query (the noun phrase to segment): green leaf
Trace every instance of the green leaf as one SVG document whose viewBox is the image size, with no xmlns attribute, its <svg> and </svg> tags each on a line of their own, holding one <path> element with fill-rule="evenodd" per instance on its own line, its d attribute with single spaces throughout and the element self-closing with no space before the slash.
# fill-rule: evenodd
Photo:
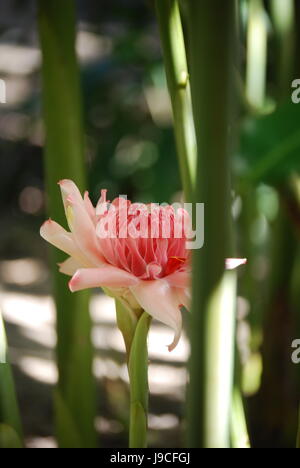
<svg viewBox="0 0 300 468">
<path fill-rule="evenodd" d="M 245 179 L 255 182 L 263 181 L 272 184 L 279 183 L 293 172 L 300 170 L 300 105 L 294 104 L 290 101 L 288 101 L 278 107 L 276 111 L 266 116 L 258 117 L 250 117 L 245 120 L 242 127 L 240 149 L 239 156 L 242 162 Z"/>
</svg>

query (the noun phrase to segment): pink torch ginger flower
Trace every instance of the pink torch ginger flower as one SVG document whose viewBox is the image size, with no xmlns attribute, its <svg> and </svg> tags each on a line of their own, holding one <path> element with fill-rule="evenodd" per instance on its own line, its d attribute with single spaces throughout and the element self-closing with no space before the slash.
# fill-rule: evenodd
<svg viewBox="0 0 300 468">
<path fill-rule="evenodd" d="M 60 185 L 67 220 L 71 232 L 67 232 L 63 227 L 50 219 L 43 224 L 40 231 L 43 238 L 69 255 L 68 259 L 60 265 L 60 271 L 72 277 L 68 285 L 72 292 L 88 288 L 102 287 L 108 294 L 121 300 L 125 306 L 138 313 L 143 309 L 150 315 L 173 329 L 175 333 L 173 341 L 168 347 L 170 351 L 177 345 L 182 330 L 182 320 L 180 308 L 184 306 L 189 310 L 190 300 L 190 253 L 186 248 L 186 233 L 190 225 L 188 213 L 182 209 L 176 211 L 170 206 L 163 206 L 134 204 L 122 198 L 117 198 L 110 205 L 106 200 L 106 190 L 102 190 L 100 199 L 96 207 L 92 205 L 87 191 L 82 197 L 76 185 L 71 180 L 61 180 Z M 226 259 L 226 268 L 231 269 L 245 263 L 244 259 Z"/>
</svg>

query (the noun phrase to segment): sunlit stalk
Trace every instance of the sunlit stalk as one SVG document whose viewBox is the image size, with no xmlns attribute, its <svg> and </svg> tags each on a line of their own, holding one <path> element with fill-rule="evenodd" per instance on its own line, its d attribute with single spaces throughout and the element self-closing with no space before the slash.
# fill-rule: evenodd
<svg viewBox="0 0 300 468">
<path fill-rule="evenodd" d="M 229 124 L 231 105 L 230 85 L 233 81 L 233 60 L 235 21 L 234 0 L 223 2 L 216 0 L 188 0 L 188 25 L 190 54 L 192 99 L 198 150 L 198 163 L 196 181 L 196 202 L 205 202 L 205 243 L 203 249 L 194 251 L 193 260 L 193 294 L 191 340 L 188 445 L 192 447 L 230 447 L 230 416 L 233 374 L 235 315 L 236 272 L 224 272 L 224 259 L 232 250 L 230 204 Z"/>
<path fill-rule="evenodd" d="M 79 74 L 75 51 L 75 0 L 64 0 L 63 4 L 58 0 L 38 0 L 38 11 L 39 29 L 43 60 L 42 72 L 44 117 L 46 134 L 45 167 L 49 215 L 63 225 L 65 218 L 57 183 L 60 179 L 67 178 L 74 180 L 81 190 L 86 187 L 83 141 L 83 134 Z M 56 262 L 61 262 L 64 257 L 60 252 L 53 248 L 51 252 L 55 299 L 57 312 L 57 359 L 59 374 L 59 381 L 55 395 L 57 435 L 60 447 L 92 447 L 96 445 L 94 428 L 95 406 L 94 384 L 92 374 L 92 349 L 90 337 L 91 325 L 88 308 L 89 297 L 87 292 L 72 294 L 68 291 L 67 278 L 57 272 Z"/>
<path fill-rule="evenodd" d="M 13 378 L 10 365 L 7 361 L 7 346 L 5 330 L 1 312 L 0 313 L 0 448 L 22 448 L 22 432 L 18 405 L 15 390 Z"/>
<path fill-rule="evenodd" d="M 196 146 L 195 133 L 192 113 L 189 77 L 182 26 L 179 7 L 177 0 L 156 0 L 156 9 L 160 32 L 166 75 L 172 106 L 174 121 L 174 128 L 181 175 L 186 201 L 192 201 L 195 186 L 196 164 Z"/>
<path fill-rule="evenodd" d="M 278 48 L 277 75 L 278 95 L 279 99 L 283 99 L 290 93 L 291 83 L 293 77 L 293 73 L 295 54 L 295 5 L 294 0 L 285 0 L 283 3 L 282 0 L 271 0 L 271 8 Z"/>
<path fill-rule="evenodd" d="M 233 393 L 233 398 L 231 416 L 231 428 L 232 448 L 250 448 L 250 442 L 249 440 L 247 424 L 245 416 L 244 404 L 241 393 L 239 387 L 235 387 Z"/>
<path fill-rule="evenodd" d="M 246 83 L 246 95 L 250 105 L 260 111 L 264 107 L 265 101 L 266 74 L 267 54 L 267 29 L 266 18 L 262 0 L 249 0 L 248 20 L 247 41 Z"/>
</svg>

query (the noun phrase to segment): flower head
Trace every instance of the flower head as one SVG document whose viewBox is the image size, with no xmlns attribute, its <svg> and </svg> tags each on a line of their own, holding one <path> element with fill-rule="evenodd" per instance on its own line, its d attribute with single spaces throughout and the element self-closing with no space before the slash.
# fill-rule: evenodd
<svg viewBox="0 0 300 468">
<path fill-rule="evenodd" d="M 50 219 L 43 224 L 40 231 L 43 238 L 69 255 L 68 259 L 60 265 L 60 271 L 72 277 L 68 285 L 72 292 L 88 288 L 103 287 L 106 292 L 122 301 L 129 308 L 137 312 L 143 309 L 153 317 L 174 329 L 175 334 L 169 350 L 173 349 L 178 342 L 182 329 L 181 306 L 189 308 L 190 298 L 190 253 L 186 248 L 186 241 L 191 228 L 190 218 L 184 209 L 176 210 L 170 205 L 163 206 L 134 204 L 124 198 L 116 198 L 111 204 L 106 201 L 106 190 L 102 190 L 100 200 L 95 208 L 92 204 L 86 191 L 83 198 L 76 186 L 71 180 L 62 180 L 59 184 L 61 189 L 64 206 L 70 232 Z M 232 259 L 227 261 L 229 268 L 237 266 L 236 260 Z"/>
</svg>

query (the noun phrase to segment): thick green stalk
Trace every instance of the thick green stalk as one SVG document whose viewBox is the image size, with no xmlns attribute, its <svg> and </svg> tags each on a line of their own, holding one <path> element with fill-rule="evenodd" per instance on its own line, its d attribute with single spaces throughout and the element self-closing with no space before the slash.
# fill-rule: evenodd
<svg viewBox="0 0 300 468">
<path fill-rule="evenodd" d="M 196 143 L 194 126 L 192 113 L 189 78 L 184 39 L 179 7 L 177 0 L 156 0 L 156 9 L 159 26 L 167 80 L 171 100 L 174 119 L 174 128 L 182 180 L 186 201 L 192 202 L 195 185 L 196 167 Z"/>
<path fill-rule="evenodd" d="M 130 382 L 130 423 L 129 448 L 145 448 L 147 445 L 147 426 L 148 404 L 148 358 L 147 339 L 151 318 L 145 311 L 139 319 L 136 327 L 134 336 L 131 347 L 128 366 Z"/>
<path fill-rule="evenodd" d="M 248 22 L 247 41 L 247 54 L 246 77 L 246 93 L 248 101 L 254 109 L 260 110 L 264 107 L 265 101 L 266 74 L 267 56 L 267 27 L 265 13 L 262 0 L 249 0 Z"/>
<path fill-rule="evenodd" d="M 66 223 L 57 183 L 60 179 L 67 178 L 73 179 L 82 190 L 86 186 L 83 140 L 83 132 L 79 73 L 75 50 L 75 7 L 74 0 L 64 0 L 63 4 L 58 0 L 38 0 L 38 13 L 39 29 L 43 60 L 42 68 L 44 117 L 46 134 L 45 167 L 49 214 L 53 219 L 62 224 Z M 85 292 L 73 295 L 68 291 L 67 278 L 57 272 L 56 263 L 65 258 L 58 250 L 51 249 L 55 299 L 57 312 L 57 359 L 59 374 L 59 381 L 56 393 L 56 416 L 58 441 L 61 447 L 94 447 L 97 441 L 94 428 L 95 406 L 94 382 L 92 375 L 92 349 L 90 337 L 91 325 L 89 313 L 89 295 Z"/>
<path fill-rule="evenodd" d="M 263 369 L 260 389 L 256 400 L 258 404 L 257 413 L 257 418 L 261 432 L 257 435 L 260 446 L 277 447 L 288 447 L 294 444 L 295 434 L 291 433 L 291 423 L 296 425 L 295 414 L 295 402 L 291 395 L 288 399 L 286 388 L 293 388 L 293 379 L 294 365 L 287 366 L 287 361 L 290 357 L 287 352 L 291 345 L 291 336 L 293 336 L 293 317 L 291 301 L 291 284 L 297 256 L 298 240 L 288 217 L 285 204 L 281 203 L 276 223 L 273 227 L 272 248 L 270 263 L 271 269 L 264 313 L 262 357 L 263 361 Z"/>
<path fill-rule="evenodd" d="M 291 82 L 293 77 L 295 54 L 295 5 L 294 0 L 285 0 L 283 3 L 282 0 L 271 0 L 271 8 L 278 49 L 277 73 L 278 95 L 279 99 L 284 99 L 289 95 L 291 87 Z"/>
<path fill-rule="evenodd" d="M 249 440 L 247 424 L 245 416 L 244 404 L 240 389 L 240 388 L 236 386 L 233 392 L 233 399 L 231 415 L 231 430 L 232 448 L 250 448 L 250 442 Z"/>
<path fill-rule="evenodd" d="M 230 415 L 233 373 L 235 316 L 236 273 L 232 271 L 225 272 L 225 258 L 232 253 L 230 198 L 229 127 L 231 104 L 230 85 L 233 81 L 233 39 L 235 28 L 234 0 L 223 2 L 216 0 L 188 0 L 188 19 L 191 74 L 191 89 L 198 150 L 196 201 L 205 203 L 205 243 L 203 249 L 194 251 L 193 260 L 193 289 L 191 339 L 190 383 L 189 396 L 189 425 L 188 442 L 190 447 L 230 447 Z"/>
<path fill-rule="evenodd" d="M 125 346 L 128 359 L 130 355 L 130 351 L 134 337 L 135 332 L 138 320 L 138 318 L 133 311 L 131 311 L 122 304 L 119 300 L 115 300 L 116 311 L 117 325 L 123 336 Z"/>
<path fill-rule="evenodd" d="M 0 448 L 22 448 L 22 432 L 18 406 L 15 390 L 13 378 L 10 365 L 7 361 L 7 346 L 5 329 L 1 313 L 0 311 Z"/>
<path fill-rule="evenodd" d="M 141 312 L 140 316 L 136 315 L 121 303 L 120 301 L 116 300 L 116 313 L 118 326 L 123 336 L 126 348 L 130 386 L 130 415 L 129 448 L 145 448 L 147 445 L 147 430 L 148 408 L 148 360 L 147 337 L 151 321 L 151 317 L 145 312 Z"/>
</svg>

